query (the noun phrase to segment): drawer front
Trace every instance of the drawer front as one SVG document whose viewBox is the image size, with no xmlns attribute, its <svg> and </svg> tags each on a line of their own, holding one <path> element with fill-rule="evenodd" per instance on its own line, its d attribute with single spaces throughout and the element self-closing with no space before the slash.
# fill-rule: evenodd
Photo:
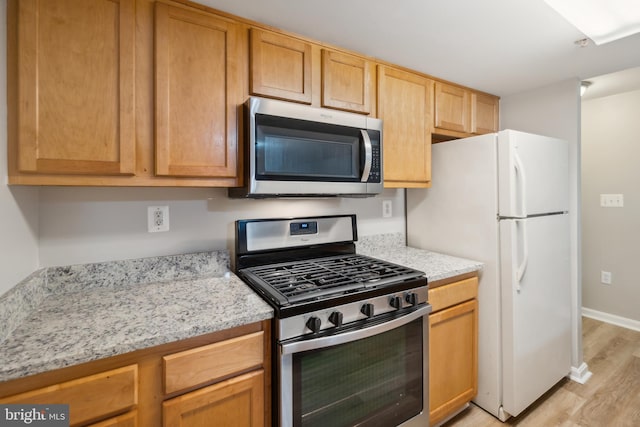
<svg viewBox="0 0 640 427">
<path fill-rule="evenodd" d="M 19 403 L 34 404 L 69 404 L 70 412 L 70 422 L 72 426 L 118 414 L 133 408 L 138 403 L 138 369 L 136 364 L 112 370 L 43 388 L 0 399 L 0 403 L 5 404 Z"/>
<path fill-rule="evenodd" d="M 132 412 L 112 418 L 107 419 L 107 420 L 90 425 L 89 427 L 138 427 L 137 418 L 137 411 L 132 411 Z"/>
<path fill-rule="evenodd" d="M 429 302 L 432 306 L 434 312 L 477 297 L 478 279 L 476 276 L 471 278 L 467 279 L 438 287 L 429 290 L 428 297 Z"/>
<path fill-rule="evenodd" d="M 165 395 L 186 389 L 253 368 L 261 366 L 263 362 L 264 350 L 264 333 L 261 331 L 251 334 L 177 353 L 163 357 L 164 377 L 164 387 Z"/>
</svg>

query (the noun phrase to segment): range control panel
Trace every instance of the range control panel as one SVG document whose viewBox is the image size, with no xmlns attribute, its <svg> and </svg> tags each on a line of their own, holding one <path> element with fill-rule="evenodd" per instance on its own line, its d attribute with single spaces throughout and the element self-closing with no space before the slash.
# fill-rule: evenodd
<svg viewBox="0 0 640 427">
<path fill-rule="evenodd" d="M 408 290 L 362 300 L 283 319 L 277 320 L 277 339 L 281 341 L 338 327 L 398 310 L 427 302 L 428 296 L 428 287 L 424 286 Z"/>
</svg>

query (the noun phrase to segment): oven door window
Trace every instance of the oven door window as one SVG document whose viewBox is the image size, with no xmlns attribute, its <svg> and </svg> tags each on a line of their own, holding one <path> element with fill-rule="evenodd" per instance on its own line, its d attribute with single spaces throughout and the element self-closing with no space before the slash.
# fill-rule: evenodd
<svg viewBox="0 0 640 427">
<path fill-rule="evenodd" d="M 306 427 L 377 426 L 395 426 L 419 414 L 423 409 L 423 320 L 419 319 L 403 326 L 384 333 L 345 344 L 293 354 L 293 425 Z"/>
<path fill-rule="evenodd" d="M 257 114 L 256 119 L 256 144 L 255 148 L 256 164 L 256 178 L 262 180 L 323 181 L 356 182 L 360 181 L 364 162 L 361 152 L 361 136 L 360 129 Z"/>
</svg>

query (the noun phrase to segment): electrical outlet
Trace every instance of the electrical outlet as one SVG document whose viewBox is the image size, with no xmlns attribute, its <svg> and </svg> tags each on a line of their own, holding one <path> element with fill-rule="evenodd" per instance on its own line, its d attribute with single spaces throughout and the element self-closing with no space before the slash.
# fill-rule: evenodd
<svg viewBox="0 0 640 427">
<path fill-rule="evenodd" d="M 391 218 L 393 209 L 392 200 L 383 200 L 382 205 L 382 217 L 385 218 Z"/>
<path fill-rule="evenodd" d="M 169 231 L 169 206 L 148 206 L 148 232 L 160 232 Z"/>
<path fill-rule="evenodd" d="M 600 207 L 624 207 L 624 198 L 623 194 L 600 194 Z"/>
<path fill-rule="evenodd" d="M 612 276 L 611 272 L 603 271 L 601 271 L 601 283 L 608 285 L 611 285 L 612 283 Z"/>
</svg>

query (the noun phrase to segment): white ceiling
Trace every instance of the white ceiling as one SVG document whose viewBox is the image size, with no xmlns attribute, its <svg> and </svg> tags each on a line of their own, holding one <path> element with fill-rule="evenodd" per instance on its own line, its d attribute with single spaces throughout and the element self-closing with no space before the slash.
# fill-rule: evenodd
<svg viewBox="0 0 640 427">
<path fill-rule="evenodd" d="M 454 82 L 501 96 L 520 92 L 571 78 L 585 79 L 626 69 L 640 66 L 640 34 L 600 46 L 590 44 L 582 49 L 573 42 L 585 37 L 557 14 L 542 0 L 262 0 L 194 0 L 227 12 L 394 63 Z"/>
</svg>

